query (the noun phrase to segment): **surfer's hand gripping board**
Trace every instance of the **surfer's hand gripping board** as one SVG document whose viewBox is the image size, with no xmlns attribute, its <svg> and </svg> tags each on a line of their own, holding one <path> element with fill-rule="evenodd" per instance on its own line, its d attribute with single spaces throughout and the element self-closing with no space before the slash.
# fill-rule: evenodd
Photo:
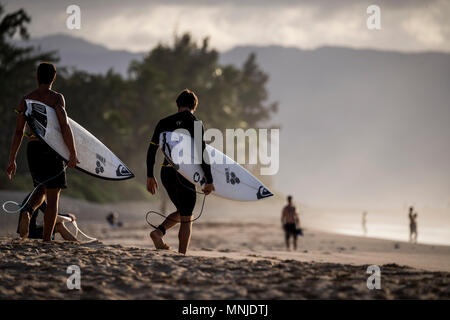
<svg viewBox="0 0 450 320">
<path fill-rule="evenodd" d="M 228 199 L 244 201 L 254 201 L 263 199 L 274 195 L 256 177 L 239 164 L 218 150 L 211 146 L 207 145 L 205 150 L 209 153 L 209 159 L 219 159 L 220 161 L 211 163 L 211 172 L 213 179 L 213 185 L 206 184 L 206 179 L 202 167 L 194 161 L 194 142 L 192 137 L 178 132 L 163 132 L 160 136 L 159 145 L 165 157 L 172 166 L 189 181 L 203 189 L 210 192 L 214 190 L 214 194 Z M 185 163 L 182 159 L 187 160 Z"/>
<path fill-rule="evenodd" d="M 84 172 L 96 177 L 109 180 L 123 180 L 133 178 L 134 175 L 128 167 L 110 150 L 99 140 L 88 131 L 69 117 L 68 121 L 73 133 L 77 154 L 71 154 L 68 149 L 64 141 L 57 115 L 54 109 L 39 101 L 27 99 L 25 115 L 29 126 L 38 137 L 47 144 L 67 162 L 69 167 L 72 166 Z"/>
</svg>

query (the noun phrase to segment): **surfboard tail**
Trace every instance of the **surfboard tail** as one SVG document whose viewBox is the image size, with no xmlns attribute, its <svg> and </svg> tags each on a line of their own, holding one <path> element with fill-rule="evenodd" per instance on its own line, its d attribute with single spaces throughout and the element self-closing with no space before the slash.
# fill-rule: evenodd
<svg viewBox="0 0 450 320">
<path fill-rule="evenodd" d="M 264 185 L 260 186 L 256 195 L 258 200 L 270 197 L 274 195 L 273 193 L 269 191 Z"/>
</svg>

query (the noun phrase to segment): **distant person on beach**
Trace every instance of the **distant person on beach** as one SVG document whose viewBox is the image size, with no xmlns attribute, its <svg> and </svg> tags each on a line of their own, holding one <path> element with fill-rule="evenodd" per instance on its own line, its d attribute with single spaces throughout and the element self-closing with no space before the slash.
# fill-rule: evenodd
<svg viewBox="0 0 450 320">
<path fill-rule="evenodd" d="M 121 227 L 123 226 L 122 222 L 118 221 L 118 217 L 119 217 L 117 213 L 115 212 L 111 212 L 107 215 L 106 219 L 108 223 L 111 227 Z"/>
<path fill-rule="evenodd" d="M 171 249 L 163 240 L 166 231 L 180 222 L 180 226 L 178 235 L 179 241 L 179 253 L 186 254 L 190 242 L 192 227 L 192 216 L 196 201 L 196 192 L 195 185 L 190 182 L 178 173 L 165 159 L 161 169 L 161 181 L 167 192 L 170 199 L 176 208 L 176 211 L 170 214 L 158 228 L 150 233 L 151 238 L 154 244 L 157 249 Z M 186 129 L 194 139 L 194 124 L 197 119 L 193 114 L 196 110 L 198 103 L 198 99 L 194 92 L 186 89 L 179 94 L 176 100 L 178 112 L 159 121 L 155 129 L 147 154 L 147 189 L 151 194 L 155 194 L 158 186 L 154 174 L 153 169 L 155 161 L 155 157 L 159 144 L 159 137 L 162 132 L 172 132 L 178 129 Z M 206 194 L 211 193 L 214 189 L 210 166 L 208 161 L 202 161 L 201 165 L 204 172 L 206 180 L 202 191 Z M 206 145 L 203 138 L 204 130 L 202 126 L 202 154 L 207 155 L 204 152 Z"/>
<path fill-rule="evenodd" d="M 287 200 L 288 204 L 283 208 L 281 216 L 282 227 L 285 232 L 285 240 L 286 246 L 289 251 L 290 245 L 289 241 L 291 236 L 293 237 L 293 247 L 295 251 L 297 248 L 297 240 L 298 234 L 297 230 L 299 227 L 299 217 L 295 207 L 292 203 L 292 196 L 288 195 Z"/>
<path fill-rule="evenodd" d="M 44 182 L 36 191 L 26 206 L 20 213 L 18 230 L 21 238 L 27 238 L 29 234 L 30 220 L 32 215 L 42 204 L 46 199 L 47 203 L 44 215 L 43 236 L 43 240 L 47 242 L 51 240 L 54 230 L 57 217 L 59 198 L 61 189 L 66 188 L 66 179 L 64 163 L 61 157 L 46 144 L 38 139 L 32 132 L 28 132 L 29 141 L 27 147 L 27 157 L 29 169 L 35 187 Z M 7 177 L 11 180 L 16 172 L 16 160 L 17 154 L 22 142 L 26 125 L 26 119 L 24 114 L 26 110 L 25 99 L 31 99 L 39 101 L 53 108 L 57 116 L 64 141 L 70 153 L 69 160 L 67 166 L 70 168 L 74 168 L 78 162 L 76 150 L 72 131 L 69 124 L 65 108 L 65 101 L 63 95 L 54 91 L 51 89 L 56 77 L 56 69 L 52 63 L 41 63 L 37 69 L 37 76 L 38 88 L 25 96 L 20 100 L 18 110 L 16 110 L 18 114 L 15 131 L 13 136 L 8 165 L 6 171 Z"/>
<path fill-rule="evenodd" d="M 31 215 L 29 226 L 28 238 L 33 239 L 42 239 L 43 235 L 43 225 L 37 225 L 37 219 L 40 212 L 45 212 L 47 205 L 45 200 Z M 65 241 L 78 241 L 76 237 L 68 230 L 64 223 L 64 220 L 60 219 L 59 216 L 64 216 L 69 218 L 73 221 L 77 220 L 76 219 L 75 215 L 68 213 L 70 214 L 59 214 L 56 221 L 54 230 L 52 236 L 52 240 L 54 240 L 54 234 L 59 233 Z M 20 221 L 20 217 L 17 229 L 17 233 L 19 233 Z M 28 195 L 22 203 L 23 204 L 28 199 Z"/>
<path fill-rule="evenodd" d="M 364 236 L 368 235 L 367 234 L 367 212 L 363 212 L 362 217 L 362 227 Z"/>
<path fill-rule="evenodd" d="M 409 224 L 410 230 L 409 241 L 413 243 L 417 243 L 418 232 L 417 231 L 417 218 L 418 214 L 415 212 L 413 207 L 410 207 L 408 216 L 409 218 Z"/>
</svg>

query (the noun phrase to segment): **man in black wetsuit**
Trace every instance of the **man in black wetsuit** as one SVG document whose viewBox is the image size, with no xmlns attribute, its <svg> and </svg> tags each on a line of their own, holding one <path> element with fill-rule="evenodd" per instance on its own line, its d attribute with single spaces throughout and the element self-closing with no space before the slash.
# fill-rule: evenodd
<svg viewBox="0 0 450 320">
<path fill-rule="evenodd" d="M 163 241 L 163 237 L 168 229 L 180 222 L 179 236 L 179 252 L 185 255 L 189 244 L 192 227 L 192 215 L 196 200 L 195 185 L 190 182 L 181 175 L 165 160 L 161 169 L 161 180 L 170 198 L 177 210 L 169 215 L 161 225 L 157 229 L 150 233 L 150 235 L 157 249 L 169 249 L 169 246 Z M 197 119 L 193 114 L 197 108 L 198 100 L 197 96 L 191 91 L 186 89 L 181 92 L 176 100 L 178 108 L 178 112 L 159 121 L 155 129 L 147 154 L 147 189 L 151 194 L 155 194 L 158 186 L 153 171 L 156 152 L 158 148 L 160 134 L 163 132 L 172 132 L 178 129 L 186 129 L 194 139 L 194 124 Z M 201 165 L 205 175 L 206 181 L 203 187 L 203 193 L 208 194 L 214 191 L 213 180 L 209 163 L 202 158 Z M 203 126 L 202 128 L 202 155 L 205 148 L 205 143 L 203 139 Z"/>
</svg>

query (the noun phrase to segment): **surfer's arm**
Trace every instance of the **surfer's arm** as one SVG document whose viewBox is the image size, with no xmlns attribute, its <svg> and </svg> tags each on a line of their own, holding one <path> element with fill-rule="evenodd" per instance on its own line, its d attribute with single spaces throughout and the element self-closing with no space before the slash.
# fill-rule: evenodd
<svg viewBox="0 0 450 320">
<path fill-rule="evenodd" d="M 147 153 L 147 158 L 146 162 L 147 166 L 147 189 L 151 194 L 155 194 L 158 187 L 157 181 L 154 177 L 154 171 L 153 171 L 155 160 L 156 153 L 158 148 L 159 136 L 161 132 L 161 126 L 159 121 L 156 127 L 149 146 Z"/>
<path fill-rule="evenodd" d="M 295 213 L 295 222 L 298 228 L 299 226 L 300 228 L 300 222 L 299 215 L 296 211 Z"/>
<path fill-rule="evenodd" d="M 204 172 L 206 180 L 206 184 L 213 184 L 213 180 L 212 176 L 211 171 L 210 161 L 208 152 L 205 152 L 206 147 L 206 143 L 204 139 L 204 128 L 202 125 L 202 150 L 203 160 L 201 166 Z"/>
<path fill-rule="evenodd" d="M 54 107 L 60 126 L 63 139 L 70 153 L 69 158 L 68 167 L 72 168 L 75 167 L 78 162 L 76 149 L 74 140 L 73 133 L 70 126 L 65 108 L 65 102 L 63 96 L 59 94 L 59 99 L 58 103 Z"/>
<path fill-rule="evenodd" d="M 204 140 L 204 128 L 202 125 L 202 158 L 203 160 L 201 166 L 203 170 L 205 176 L 206 182 L 203 187 L 202 191 L 207 195 L 214 191 L 215 191 L 214 185 L 213 184 L 213 180 L 212 176 L 211 171 L 210 161 L 208 152 L 205 152 L 206 146 L 206 144 Z"/>
<path fill-rule="evenodd" d="M 159 136 L 161 132 L 161 125 L 159 121 L 155 129 L 150 143 L 148 149 L 147 154 L 147 158 L 146 162 L 147 166 L 147 177 L 149 178 L 153 178 L 154 176 L 154 168 L 156 152 L 157 152 L 159 146 L 158 141 L 159 143 Z"/>
<path fill-rule="evenodd" d="M 147 162 L 146 160 L 147 168 L 147 177 L 150 178 L 154 177 L 154 168 L 155 158 L 158 147 L 158 145 L 152 142 L 151 142 L 148 148 L 147 155 Z"/>
<path fill-rule="evenodd" d="M 19 104 L 18 112 L 18 116 L 16 122 L 16 128 L 13 137 L 11 146 L 9 159 L 8 166 L 6 170 L 6 175 L 7 173 L 9 180 L 15 174 L 16 170 L 16 159 L 18 151 L 22 142 L 25 128 L 26 121 L 24 113 L 25 109 L 24 99 L 22 98 Z"/>
</svg>

